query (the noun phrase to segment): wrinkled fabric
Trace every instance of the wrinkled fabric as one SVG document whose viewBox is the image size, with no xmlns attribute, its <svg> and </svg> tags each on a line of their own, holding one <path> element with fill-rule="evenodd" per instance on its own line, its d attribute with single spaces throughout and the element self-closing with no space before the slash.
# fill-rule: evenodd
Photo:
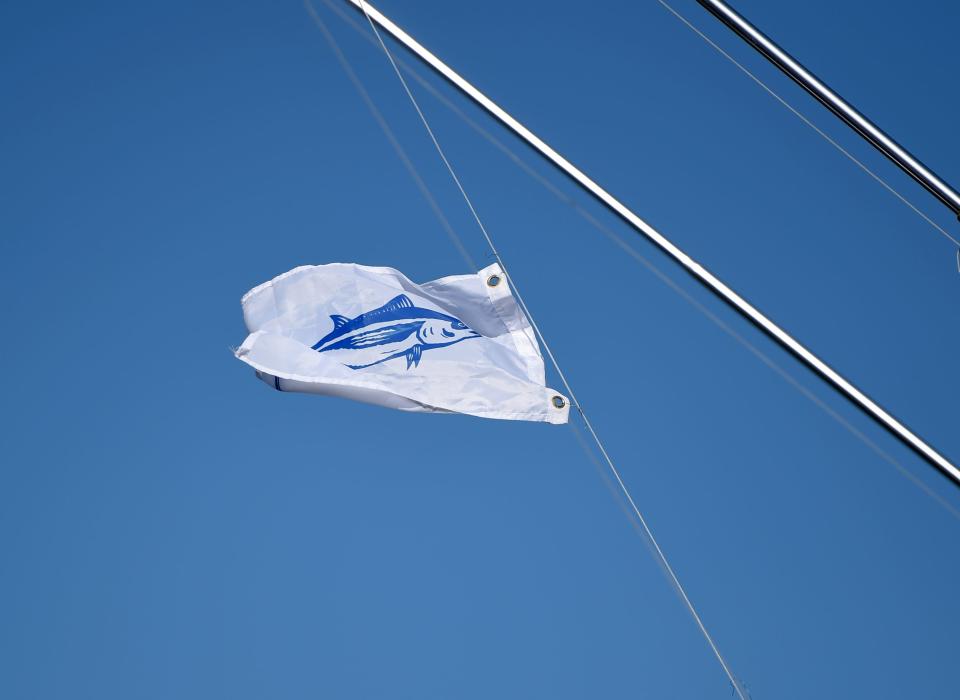
<svg viewBox="0 0 960 700">
<path fill-rule="evenodd" d="M 544 363 L 536 338 L 497 263 L 471 275 L 451 276 L 418 285 L 393 268 L 336 263 L 325 265 L 298 267 L 249 291 L 241 301 L 249 336 L 236 351 L 237 358 L 254 368 L 258 376 L 274 389 L 340 397 L 413 412 L 451 412 L 498 419 L 538 421 L 559 424 L 568 422 L 568 398 L 545 386 Z"/>
</svg>

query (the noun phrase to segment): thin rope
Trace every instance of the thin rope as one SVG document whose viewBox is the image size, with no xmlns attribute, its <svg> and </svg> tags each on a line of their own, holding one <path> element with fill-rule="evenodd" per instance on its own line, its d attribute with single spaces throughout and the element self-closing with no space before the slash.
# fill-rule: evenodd
<svg viewBox="0 0 960 700">
<path fill-rule="evenodd" d="M 334 37 L 309 0 L 304 0 L 305 8 L 323 35 L 342 68 L 361 97 L 364 103 L 379 126 L 444 230 L 470 270 L 478 269 L 476 264 L 440 207 L 427 185 L 384 117 L 370 96 L 362 82 L 356 74 Z"/>
<path fill-rule="evenodd" d="M 931 226 L 958 247 L 958 254 L 960 254 L 960 241 L 935 222 L 926 214 L 858 159 L 827 134 L 802 113 L 783 98 L 753 73 L 712 40 L 665 0 L 656 0 L 660 4 L 697 35 L 734 65 L 759 86 L 856 165 L 880 184 L 904 204 L 911 209 Z"/>
<path fill-rule="evenodd" d="M 383 50 L 423 124 L 440 157 L 456 185 L 497 261 L 512 284 L 515 295 L 521 308 L 526 315 L 560 378 L 574 406 L 577 410 L 631 508 L 656 551 L 657 556 L 680 594 L 687 608 L 723 669 L 727 677 L 742 700 L 747 700 L 747 696 L 709 633 L 661 548 L 588 417 L 523 299 L 515 282 L 510 274 L 491 237 L 435 135 L 430 125 L 366 8 L 366 3 L 360 0 L 360 5 Z"/>
<path fill-rule="evenodd" d="M 960 521 L 960 511 L 929 486 L 897 459 L 881 447 L 820 398 L 779 364 L 711 311 L 617 233 L 597 219 L 572 196 L 563 191 L 525 161 L 514 151 L 467 114 L 438 90 L 414 68 L 400 58 L 394 57 L 396 62 L 407 75 L 478 134 L 503 154 L 522 171 L 562 202 L 572 208 L 575 213 L 628 255 L 643 266 L 661 282 L 717 327 L 773 371 L 802 396 L 810 401 L 840 426 L 883 460 L 891 465 L 914 486 Z M 332 0 L 323 0 L 326 6 L 343 20 L 355 31 L 374 46 L 378 46 L 377 39 Z M 957 255 L 958 271 L 960 271 L 960 249 Z"/>
</svg>

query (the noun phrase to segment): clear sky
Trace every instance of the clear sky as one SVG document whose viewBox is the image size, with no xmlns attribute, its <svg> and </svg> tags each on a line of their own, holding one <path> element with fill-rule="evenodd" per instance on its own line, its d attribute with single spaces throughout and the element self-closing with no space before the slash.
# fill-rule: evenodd
<svg viewBox="0 0 960 700">
<path fill-rule="evenodd" d="M 250 288 L 296 265 L 337 261 L 394 266 L 416 281 L 469 272 L 298 1 L 128 3 L 106 0 L 92 3 L 6 3 L 0 11 L 0 290 L 4 299 L 0 545 L 0 697 L 15 699 L 318 698 L 730 698 L 732 688 L 645 545 L 568 428 L 451 416 L 411 415 L 344 401 L 272 392 L 229 352 L 245 335 L 238 300 Z M 417 93 L 544 332 L 716 641 L 754 698 L 956 698 L 960 692 L 957 663 L 960 492 L 737 317 L 656 251 L 432 77 L 434 85 L 799 383 L 792 385 L 540 185 L 420 87 Z M 956 248 L 655 3 L 457 2 L 383 0 L 380 8 L 947 455 L 960 460 L 960 308 Z M 739 0 L 744 12 L 948 180 L 960 184 L 960 142 L 956 137 L 959 8 L 947 2 L 781 4 Z M 489 254 L 380 51 L 320 4 L 320 10 L 475 259 L 486 265 Z M 959 222 L 689 0 L 675 6 L 956 236 Z"/>
</svg>

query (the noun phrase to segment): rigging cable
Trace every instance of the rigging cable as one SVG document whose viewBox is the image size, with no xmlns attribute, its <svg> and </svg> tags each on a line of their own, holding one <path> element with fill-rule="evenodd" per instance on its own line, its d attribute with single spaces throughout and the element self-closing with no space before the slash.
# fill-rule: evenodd
<svg viewBox="0 0 960 700">
<path fill-rule="evenodd" d="M 446 97 L 415 69 L 400 58 L 394 57 L 396 64 L 410 77 L 469 127 L 504 155 L 522 171 L 562 202 L 572 208 L 575 213 L 630 257 L 643 266 L 660 281 L 717 327 L 773 371 L 798 392 L 883 460 L 895 468 L 899 474 L 960 521 L 960 511 L 892 455 L 854 425 L 779 364 L 698 300 L 622 237 L 595 217 L 572 196 L 562 190 L 525 161 L 507 145 L 487 130 Z M 325 5 L 367 41 L 378 47 L 377 39 L 332 0 L 323 0 Z M 304 1 L 315 22 L 321 22 L 309 0 Z M 343 55 L 334 41 L 335 52 L 339 58 Z M 324 36 L 333 39 L 328 31 L 324 31 Z M 960 248 L 957 259 L 960 272 Z M 377 123 L 385 124 L 381 115 Z M 423 182 L 422 178 L 415 176 L 416 181 Z M 353 70 L 347 74 L 356 77 Z M 364 89 L 360 95 L 368 95 Z M 319 28 L 326 30 L 322 23 Z M 381 114 L 376 110 L 375 117 Z"/>
<path fill-rule="evenodd" d="M 658 543 L 640 510 L 562 370 L 543 334 L 537 325 L 507 267 L 450 162 L 376 26 L 367 12 L 365 3 L 361 0 L 360 5 L 379 43 L 446 168 L 461 194 L 493 255 L 512 284 L 513 291 L 521 308 L 526 315 L 566 390 L 572 404 L 576 408 L 614 478 L 653 547 L 659 560 L 722 668 L 741 700 L 747 700 L 747 695 L 711 636 Z"/>
<path fill-rule="evenodd" d="M 461 256 L 471 270 L 479 269 L 476 264 L 440 207 L 433 195 L 398 139 L 359 78 L 326 25 L 318 15 L 309 0 L 305 0 L 305 6 L 318 28 L 323 34 L 339 63 L 391 145 L 442 227 Z"/>
<path fill-rule="evenodd" d="M 960 241 L 949 233 L 882 178 L 799 111 L 730 54 L 722 48 L 665 0 L 656 1 L 681 22 L 729 61 L 754 82 L 857 166 L 880 184 L 904 204 L 912 210 L 936 230 L 952 242 L 957 248 L 960 257 Z"/>
</svg>

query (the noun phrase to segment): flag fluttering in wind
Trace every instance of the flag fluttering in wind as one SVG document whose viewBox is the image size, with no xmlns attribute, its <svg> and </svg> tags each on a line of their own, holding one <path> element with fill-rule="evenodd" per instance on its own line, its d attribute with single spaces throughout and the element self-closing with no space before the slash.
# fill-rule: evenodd
<svg viewBox="0 0 960 700">
<path fill-rule="evenodd" d="M 460 413 L 489 418 L 538 421 L 559 424 L 568 422 L 569 400 L 545 385 L 544 363 L 537 340 L 499 265 L 494 264 L 473 275 L 450 276 L 418 285 L 393 268 L 338 263 L 298 267 L 249 291 L 241 301 L 249 335 L 235 355 L 256 370 L 259 377 L 277 390 L 337 396 L 408 411 Z"/>
</svg>

